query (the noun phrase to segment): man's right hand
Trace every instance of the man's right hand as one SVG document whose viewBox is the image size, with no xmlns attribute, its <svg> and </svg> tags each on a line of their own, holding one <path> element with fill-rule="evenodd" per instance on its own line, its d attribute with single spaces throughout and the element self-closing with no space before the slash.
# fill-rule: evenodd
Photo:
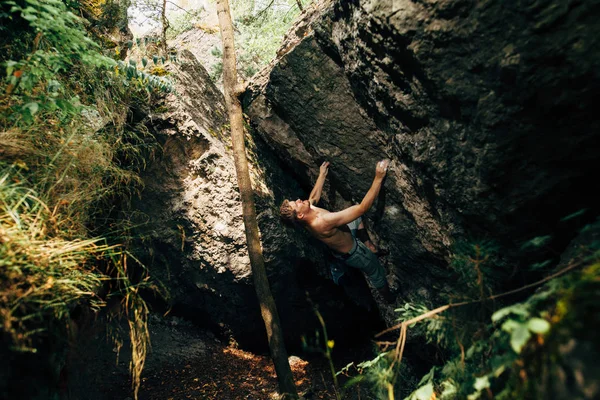
<svg viewBox="0 0 600 400">
<path fill-rule="evenodd" d="M 387 172 L 387 170 L 389 166 L 390 161 L 386 159 L 381 161 L 380 160 L 377 164 L 376 169 L 376 178 L 384 178 Z"/>
<path fill-rule="evenodd" d="M 328 171 L 328 167 L 330 163 L 326 161 L 325 162 L 324 161 L 320 167 L 320 175 L 325 176 L 327 175 Z"/>
</svg>

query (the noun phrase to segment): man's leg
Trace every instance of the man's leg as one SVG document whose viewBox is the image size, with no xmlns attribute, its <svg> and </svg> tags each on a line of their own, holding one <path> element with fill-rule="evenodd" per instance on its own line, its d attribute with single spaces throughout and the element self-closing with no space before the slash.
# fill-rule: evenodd
<svg viewBox="0 0 600 400">
<path fill-rule="evenodd" d="M 362 243 L 357 241 L 358 247 L 352 256 L 346 260 L 346 265 L 362 270 L 372 285 L 382 296 L 386 302 L 391 303 L 394 301 L 395 297 L 391 292 L 387 281 L 385 268 L 380 264 L 375 254 L 374 254 Z"/>
</svg>

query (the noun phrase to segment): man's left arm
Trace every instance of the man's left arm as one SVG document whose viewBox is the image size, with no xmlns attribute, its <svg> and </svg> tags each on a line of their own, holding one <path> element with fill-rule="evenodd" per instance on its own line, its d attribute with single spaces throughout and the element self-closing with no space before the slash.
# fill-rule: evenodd
<svg viewBox="0 0 600 400">
<path fill-rule="evenodd" d="M 317 204 L 320 199 L 322 192 L 323 187 L 328 171 L 329 162 L 325 161 L 320 167 L 320 171 L 319 176 L 316 182 L 314 187 L 311 192 L 308 199 L 311 205 Z"/>
</svg>

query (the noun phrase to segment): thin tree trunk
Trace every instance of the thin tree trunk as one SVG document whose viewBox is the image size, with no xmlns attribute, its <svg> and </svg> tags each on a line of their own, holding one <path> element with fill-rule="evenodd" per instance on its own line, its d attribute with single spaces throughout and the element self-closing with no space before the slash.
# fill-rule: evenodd
<svg viewBox="0 0 600 400">
<path fill-rule="evenodd" d="M 223 44 L 223 79 L 226 103 L 230 119 L 233 149 L 237 178 L 241 196 L 247 245 L 251 264 L 255 288 L 260 305 L 262 317 L 266 328 L 271 355 L 277 376 L 280 392 L 288 398 L 297 398 L 297 393 L 288 359 L 276 306 L 269 287 L 258 231 L 258 227 L 251 183 L 246 155 L 244 140 L 244 131 L 242 111 L 237 92 L 237 75 L 233 31 L 228 0 L 217 0 L 217 9 Z"/>
<path fill-rule="evenodd" d="M 301 1 L 302 0 L 296 0 L 296 2 L 300 11 L 303 11 L 303 7 Z"/>
<path fill-rule="evenodd" d="M 161 15 L 162 29 L 162 45 L 164 56 L 167 57 L 167 45 L 166 32 L 170 25 L 167 18 L 166 17 L 166 12 L 167 0 L 163 0 L 162 3 Z"/>
</svg>

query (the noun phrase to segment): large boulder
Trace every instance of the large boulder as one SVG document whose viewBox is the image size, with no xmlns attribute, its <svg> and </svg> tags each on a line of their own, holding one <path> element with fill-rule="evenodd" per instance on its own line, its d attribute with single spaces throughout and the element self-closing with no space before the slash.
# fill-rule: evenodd
<svg viewBox="0 0 600 400">
<path fill-rule="evenodd" d="M 144 249 L 151 249 L 141 261 L 148 266 L 151 277 L 162 283 L 169 293 L 168 307 L 171 313 L 192 320 L 227 336 L 248 348 L 267 349 L 266 335 L 253 285 L 242 216 L 242 211 L 228 129 L 228 122 L 222 94 L 211 81 L 206 71 L 191 52 L 183 50 L 177 60 L 167 66 L 174 82 L 175 91 L 159 100 L 145 121 L 160 143 L 160 149 L 143 174 L 145 188 L 135 205 L 136 215 Z M 248 135 L 247 145 L 267 273 L 277 305 L 287 344 L 298 349 L 301 335 L 312 334 L 319 324 L 305 292 L 318 304 L 333 332 L 342 331 L 349 327 L 359 334 L 372 329 L 371 319 L 377 321 L 377 316 L 367 312 L 347 300 L 319 271 L 325 271 L 326 254 L 320 246 L 315 247 L 307 235 L 294 235 L 281 224 L 274 199 L 283 193 L 300 194 L 301 190 L 296 183 L 287 179 L 277 160 Z"/>
<path fill-rule="evenodd" d="M 507 271 L 514 276 L 521 243 L 538 235 L 553 235 L 552 252 L 564 248 L 578 227 L 559 225 L 560 218 L 584 208 L 588 219 L 599 212 L 594 190 L 600 146 L 599 124 L 595 103 L 600 87 L 600 25 L 596 21 L 600 2 L 550 1 L 476 2 L 465 0 L 386 0 L 358 1 L 327 1 L 304 12 L 303 19 L 291 29 L 277 59 L 254 78 L 244 96 L 244 107 L 259 133 L 308 193 L 322 161 L 331 161 L 326 208 L 338 209 L 360 201 L 370 186 L 377 160 L 388 158 L 393 161 L 380 200 L 367 215 L 367 225 L 379 245 L 388 249 L 389 280 L 422 299 L 434 296 L 434 289 L 449 283 L 447 265 L 455 243 L 468 239 L 495 239 Z"/>
</svg>

